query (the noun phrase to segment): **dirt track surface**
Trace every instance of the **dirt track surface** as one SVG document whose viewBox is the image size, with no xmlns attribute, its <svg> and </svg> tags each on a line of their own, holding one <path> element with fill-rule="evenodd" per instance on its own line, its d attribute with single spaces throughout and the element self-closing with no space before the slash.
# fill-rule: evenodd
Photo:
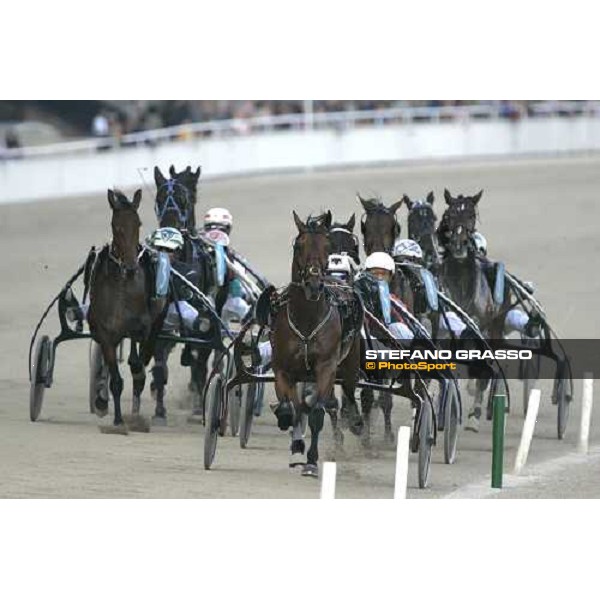
<svg viewBox="0 0 600 600">
<path fill-rule="evenodd" d="M 247 450 L 241 450 L 237 438 L 220 438 L 213 471 L 202 468 L 203 427 L 186 423 L 187 372 L 178 365 L 178 352 L 171 360 L 171 377 L 167 400 L 169 426 L 127 436 L 104 435 L 98 430 L 99 419 L 88 412 L 88 342 L 77 341 L 59 346 L 53 387 L 47 390 L 39 422 L 29 422 L 27 356 L 31 333 L 45 306 L 82 262 L 91 244 L 100 244 L 110 236 L 109 209 L 105 196 L 0 206 L 1 295 L 0 330 L 0 497 L 109 497 L 318 498 L 319 483 L 287 469 L 288 437 L 277 430 L 273 416 L 264 411 Z M 233 245 L 277 285 L 288 281 L 294 228 L 291 209 L 304 216 L 329 207 L 340 220 L 361 212 L 354 193 L 379 194 L 389 202 L 406 193 L 420 198 L 433 188 L 438 216 L 442 212 L 444 186 L 454 193 L 486 190 L 480 205 L 481 229 L 488 238 L 490 256 L 503 260 L 511 271 L 535 282 L 537 293 L 557 331 L 564 337 L 599 337 L 598 300 L 600 290 L 600 157 L 358 169 L 204 182 L 199 196 L 198 217 L 210 206 L 228 206 L 234 215 Z M 419 498 L 442 497 L 489 476 L 491 459 L 491 423 L 484 422 L 480 433 L 461 432 L 457 464 L 443 465 L 443 446 L 435 447 L 429 489 L 417 490 L 415 457 L 411 457 L 409 496 Z M 338 497 L 391 498 L 394 484 L 394 451 L 382 447 L 377 458 L 365 458 L 356 440 L 348 432 L 344 452 L 338 455 Z M 556 409 L 549 402 L 549 385 L 543 385 L 542 405 L 530 456 L 531 470 L 574 451 L 578 428 L 581 386 L 578 380 L 566 440 L 556 440 Z M 509 497 L 548 496 L 590 496 L 600 489 L 596 466 L 578 464 L 576 476 L 562 478 L 566 486 L 532 484 Z M 513 382 L 513 410 L 507 422 L 506 469 L 512 467 L 523 421 L 520 383 Z M 153 197 L 145 192 L 141 210 L 144 234 L 154 227 Z M 402 399 L 395 399 L 394 425 L 408 424 L 409 414 Z M 331 431 L 327 424 L 323 437 L 321 458 L 333 459 Z M 43 331 L 56 335 L 59 323 L 53 312 Z M 148 381 L 143 404 L 143 414 L 152 415 Z M 592 444 L 599 443 L 597 409 L 592 424 Z M 130 384 L 128 369 L 123 364 L 126 381 L 125 407 L 129 408 Z"/>
</svg>

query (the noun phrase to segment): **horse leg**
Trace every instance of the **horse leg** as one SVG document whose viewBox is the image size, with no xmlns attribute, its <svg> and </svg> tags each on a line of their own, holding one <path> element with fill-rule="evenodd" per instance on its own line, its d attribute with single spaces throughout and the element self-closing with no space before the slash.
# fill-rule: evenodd
<svg viewBox="0 0 600 600">
<path fill-rule="evenodd" d="M 303 469 L 302 475 L 318 477 L 318 459 L 319 457 L 318 446 L 319 435 L 324 425 L 324 420 L 325 408 L 327 401 L 331 398 L 335 380 L 337 365 L 333 362 L 322 363 L 315 369 L 316 381 L 316 390 L 309 414 L 309 425 L 311 432 L 311 441 L 309 449 L 307 453 L 307 463 Z M 345 388 L 344 397 L 349 389 L 346 384 Z"/>
<path fill-rule="evenodd" d="M 109 385 L 115 406 L 113 426 L 101 426 L 100 429 L 102 433 L 110 433 L 127 434 L 127 428 L 122 417 L 120 400 L 123 388 L 123 380 L 120 374 L 118 367 L 116 347 L 111 344 L 106 344 L 102 343 L 102 348 L 104 359 L 108 367 L 109 373 Z"/>
<path fill-rule="evenodd" d="M 325 409 L 330 418 L 332 428 L 334 436 L 335 443 L 337 448 L 340 448 L 343 444 L 344 437 L 338 421 L 338 401 L 334 391 L 332 393 L 330 399 L 326 402 Z"/>
<path fill-rule="evenodd" d="M 203 415 L 203 397 L 208 371 L 208 361 L 212 350 L 205 348 L 199 348 L 192 352 L 192 357 L 190 366 L 191 372 L 191 379 L 193 383 L 192 388 L 192 415 L 197 416 Z"/>
<path fill-rule="evenodd" d="M 472 409 L 469 413 L 465 429 L 475 432 L 479 432 L 482 407 L 485 389 L 487 388 L 488 380 L 484 379 L 478 379 L 474 381 L 476 382 L 475 396 Z"/>
<path fill-rule="evenodd" d="M 291 469 L 297 466 L 303 466 L 306 462 L 304 457 L 305 451 L 305 442 L 303 438 L 302 415 L 299 413 L 296 418 L 291 434 L 291 455 L 289 465 Z"/>
<path fill-rule="evenodd" d="M 132 377 L 133 383 L 132 418 L 129 426 L 132 431 L 136 431 L 149 432 L 149 426 L 146 420 L 140 415 L 141 395 L 145 386 L 146 374 L 144 365 L 138 353 L 137 344 L 132 341 L 130 354 L 128 360 Z"/>
<path fill-rule="evenodd" d="M 393 406 L 393 400 L 392 395 L 388 392 L 381 392 L 381 407 L 384 417 L 384 441 L 386 445 L 393 446 L 395 441 L 394 435 L 392 429 L 391 415 Z"/>
<path fill-rule="evenodd" d="M 157 343 L 154 354 L 154 365 L 152 368 L 152 377 L 151 390 L 152 394 L 155 398 L 155 413 L 152 419 L 153 423 L 159 425 L 166 425 L 166 410 L 164 404 L 165 389 L 168 381 L 168 367 L 167 362 L 169 351 L 167 344 L 161 343 Z"/>
<path fill-rule="evenodd" d="M 363 431 L 361 437 L 361 444 L 365 450 L 370 451 L 372 447 L 371 438 L 371 418 L 372 408 L 374 404 L 374 393 L 372 389 L 362 389 L 360 393 L 361 401 L 361 411 L 364 423 Z"/>
<path fill-rule="evenodd" d="M 296 385 L 283 371 L 279 370 L 275 372 L 275 380 L 274 385 L 278 403 L 279 404 L 270 406 L 277 418 L 279 429 L 286 432 L 290 427 L 293 427 L 296 420 L 296 416 L 299 411 L 300 403 L 297 396 Z"/>
</svg>

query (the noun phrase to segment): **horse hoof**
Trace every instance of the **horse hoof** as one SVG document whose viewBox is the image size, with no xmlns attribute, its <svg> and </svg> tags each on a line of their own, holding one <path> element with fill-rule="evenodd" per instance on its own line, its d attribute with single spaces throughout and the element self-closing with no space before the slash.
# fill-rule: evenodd
<svg viewBox="0 0 600 600">
<path fill-rule="evenodd" d="M 109 434 L 126 435 L 128 434 L 128 429 L 125 423 L 121 423 L 117 425 L 111 424 L 113 425 L 104 425 L 99 427 L 101 433 Z"/>
<path fill-rule="evenodd" d="M 297 467 L 300 466 L 304 467 L 306 464 L 304 455 L 300 453 L 292 453 L 289 463 L 289 467 L 292 469 Z"/>
<path fill-rule="evenodd" d="M 384 435 L 384 446 L 388 448 L 395 448 L 395 437 L 393 433 L 394 432 L 386 432 Z"/>
<path fill-rule="evenodd" d="M 150 433 L 150 425 L 147 419 L 139 415 L 134 415 L 128 419 L 128 422 L 126 421 L 130 431 L 146 433 Z"/>
<path fill-rule="evenodd" d="M 98 417 L 102 418 L 108 414 L 108 401 L 101 398 L 96 398 L 94 403 L 95 413 Z"/>
<path fill-rule="evenodd" d="M 474 415 L 470 415 L 468 418 L 467 423 L 465 427 L 465 430 L 472 431 L 476 433 L 478 433 L 480 428 L 480 422 L 478 418 Z"/>
<path fill-rule="evenodd" d="M 294 412 L 291 404 L 287 403 L 282 403 L 275 409 L 274 413 L 277 418 L 278 425 L 279 429 L 283 431 L 287 431 L 291 427 L 293 427 L 294 416 Z"/>
<path fill-rule="evenodd" d="M 364 423 L 362 419 L 356 419 L 350 426 L 350 432 L 357 436 L 361 436 L 364 430 Z"/>
<path fill-rule="evenodd" d="M 304 464 L 302 472 L 302 476 L 313 477 L 317 478 L 318 476 L 318 466 L 314 464 Z"/>
<path fill-rule="evenodd" d="M 344 435 L 342 431 L 338 429 L 336 429 L 334 433 L 334 440 L 336 448 L 340 448 L 343 446 L 344 440 Z"/>
<path fill-rule="evenodd" d="M 166 427 L 167 425 L 167 420 L 166 416 L 157 416 L 155 415 L 151 417 L 152 425 L 162 427 Z"/>
</svg>

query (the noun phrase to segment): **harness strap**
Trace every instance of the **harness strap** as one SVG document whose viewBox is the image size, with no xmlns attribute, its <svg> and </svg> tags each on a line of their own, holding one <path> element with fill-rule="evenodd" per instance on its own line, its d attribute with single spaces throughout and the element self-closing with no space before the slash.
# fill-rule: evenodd
<svg viewBox="0 0 600 600">
<path fill-rule="evenodd" d="M 308 344 L 324 326 L 331 316 L 333 309 L 333 305 L 330 303 L 327 314 L 308 336 L 303 335 L 292 321 L 288 303 L 286 312 L 288 323 L 291 329 L 304 345 L 304 357 L 306 370 L 310 372 L 310 367 L 308 359 Z"/>
</svg>

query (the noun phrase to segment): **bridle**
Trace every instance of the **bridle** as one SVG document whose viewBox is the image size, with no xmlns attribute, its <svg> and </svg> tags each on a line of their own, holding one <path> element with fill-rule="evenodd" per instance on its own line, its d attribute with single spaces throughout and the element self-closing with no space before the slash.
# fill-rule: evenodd
<svg viewBox="0 0 600 600">
<path fill-rule="evenodd" d="M 187 227 L 189 216 L 188 212 L 190 203 L 188 189 L 182 184 L 175 179 L 169 179 L 157 188 L 157 198 L 155 202 L 155 213 L 160 224 L 165 214 L 169 211 L 175 211 L 178 216 L 179 222 L 182 223 L 184 228 Z M 182 210 L 175 198 L 176 188 L 180 188 L 183 192 L 185 201 L 185 210 Z M 158 201 L 158 194 L 162 188 L 166 188 L 166 198 L 164 204 L 160 208 Z"/>
</svg>

